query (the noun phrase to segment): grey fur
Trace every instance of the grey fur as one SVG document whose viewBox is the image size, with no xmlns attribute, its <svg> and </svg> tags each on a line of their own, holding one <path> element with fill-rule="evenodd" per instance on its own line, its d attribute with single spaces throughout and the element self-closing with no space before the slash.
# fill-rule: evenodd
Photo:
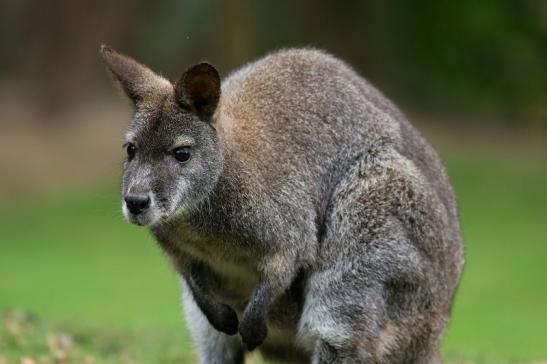
<svg viewBox="0 0 547 364">
<path fill-rule="evenodd" d="M 141 72 L 135 72 L 135 62 L 108 49 L 102 53 L 106 63 L 136 104 L 136 113 L 127 134 L 137 151 L 132 161 L 125 162 L 123 192 L 142 192 L 152 196 L 152 206 L 141 215 L 133 216 L 123 207 L 129 221 L 148 226 L 188 285 L 184 292 L 187 322 L 198 346 L 202 363 L 242 363 L 245 346 L 251 349 L 258 346 L 266 357 L 298 363 L 438 363 L 441 335 L 449 320 L 452 302 L 463 269 L 463 246 L 454 194 L 438 155 L 388 99 L 341 61 L 321 51 L 310 49 L 281 50 L 246 66 L 223 81 L 219 100 L 214 80 L 203 74 L 196 79 L 200 87 L 185 83 L 191 68 L 176 85 L 182 96 L 141 64 Z M 179 140 L 192 144 L 192 159 L 184 164 L 178 163 L 168 151 Z M 210 95 L 195 107 L 179 104 L 176 99 L 197 101 L 201 94 Z M 235 333 L 239 323 L 239 337 L 219 332 Z M 209 110 L 205 118 L 196 110 Z M 125 63 L 131 70 L 123 73 Z"/>
</svg>

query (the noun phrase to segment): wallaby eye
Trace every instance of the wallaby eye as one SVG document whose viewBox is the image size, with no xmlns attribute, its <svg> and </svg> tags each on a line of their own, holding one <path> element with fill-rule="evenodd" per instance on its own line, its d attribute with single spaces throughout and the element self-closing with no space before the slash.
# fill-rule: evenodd
<svg viewBox="0 0 547 364">
<path fill-rule="evenodd" d="M 191 155 L 191 148 L 189 147 L 178 147 L 173 150 L 173 155 L 177 160 L 178 161 L 183 163 L 188 161 L 190 159 Z"/>
<path fill-rule="evenodd" d="M 129 142 L 126 146 L 126 149 L 128 160 L 130 160 L 134 158 L 136 152 L 136 148 L 134 144 L 130 143 Z"/>
</svg>

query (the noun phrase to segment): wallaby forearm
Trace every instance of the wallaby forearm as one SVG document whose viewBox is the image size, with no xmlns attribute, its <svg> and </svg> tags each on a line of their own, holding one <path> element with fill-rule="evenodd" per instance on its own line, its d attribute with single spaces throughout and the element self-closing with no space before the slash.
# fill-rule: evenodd
<svg viewBox="0 0 547 364">
<path fill-rule="evenodd" d="M 235 335 L 238 331 L 238 319 L 234 310 L 229 306 L 218 301 L 218 299 L 210 294 L 210 290 L 206 287 L 200 274 L 200 263 L 195 262 L 187 264 L 184 268 L 183 275 L 185 280 L 189 288 L 196 303 L 207 318 L 210 324 L 216 329 L 229 335 Z"/>
<path fill-rule="evenodd" d="M 267 317 L 269 309 L 273 302 L 289 289 L 290 285 L 294 280 L 297 272 L 295 258 L 290 254 L 283 254 L 279 253 L 272 257 L 263 258 L 263 263 L 259 268 L 260 273 L 259 282 L 254 291 L 244 312 L 242 320 L 239 329 L 243 341 L 249 350 L 252 350 L 261 344 L 267 336 Z"/>
</svg>

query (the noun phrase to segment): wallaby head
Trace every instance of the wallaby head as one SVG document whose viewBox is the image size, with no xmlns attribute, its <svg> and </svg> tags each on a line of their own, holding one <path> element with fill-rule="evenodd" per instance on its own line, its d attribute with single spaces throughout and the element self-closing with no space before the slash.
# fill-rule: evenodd
<svg viewBox="0 0 547 364">
<path fill-rule="evenodd" d="M 123 166 L 122 206 L 123 212 L 128 221 L 140 225 L 151 225 L 182 215 L 211 193 L 222 170 L 223 159 L 222 153 L 212 121 L 220 96 L 220 78 L 216 69 L 210 64 L 201 63 L 187 69 L 177 82 L 173 84 L 132 59 L 118 53 L 106 46 L 101 46 L 102 58 L 122 88 L 135 105 L 135 112 L 125 135 L 125 147 L 128 154 Z"/>
</svg>

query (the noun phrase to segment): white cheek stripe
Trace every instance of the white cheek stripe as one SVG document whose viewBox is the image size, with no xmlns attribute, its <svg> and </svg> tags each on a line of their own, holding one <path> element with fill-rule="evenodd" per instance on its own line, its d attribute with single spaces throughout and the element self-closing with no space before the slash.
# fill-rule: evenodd
<svg viewBox="0 0 547 364">
<path fill-rule="evenodd" d="M 126 131 L 124 138 L 127 143 L 129 143 L 134 142 L 136 135 L 132 131 L 128 131 L 127 133 Z"/>
<path fill-rule="evenodd" d="M 180 205 L 184 192 L 186 189 L 186 181 L 181 179 L 178 183 L 176 190 L 176 195 L 175 193 L 174 199 L 170 200 L 171 204 L 170 208 L 172 214 L 176 208 Z"/>
</svg>

